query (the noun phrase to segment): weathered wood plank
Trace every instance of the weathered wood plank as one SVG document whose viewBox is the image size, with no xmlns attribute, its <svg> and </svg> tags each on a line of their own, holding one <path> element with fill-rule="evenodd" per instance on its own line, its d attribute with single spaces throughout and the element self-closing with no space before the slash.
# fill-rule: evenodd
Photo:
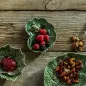
<svg viewBox="0 0 86 86">
<path fill-rule="evenodd" d="M 76 35 L 82 37 L 82 35 L 86 28 L 86 12 L 74 12 L 76 11 L 71 12 L 67 11 L 61 12 L 46 12 L 42 11 L 44 12 L 28 11 L 18 11 L 20 12 L 16 11 L 14 12 L 12 11 L 9 11 L 5 12 L 0 12 L 0 46 L 2 46 L 4 44 L 10 43 L 11 45 L 22 48 L 23 51 L 29 51 L 29 49 L 27 47 L 27 42 L 28 36 L 26 32 L 25 31 L 25 25 L 27 22 L 29 20 L 34 17 L 39 17 L 40 19 L 40 17 L 44 18 L 48 20 L 48 22 L 52 23 L 55 27 L 57 35 L 57 39 L 55 45 L 55 46 L 48 50 L 51 51 L 71 51 L 71 50 L 70 46 L 71 48 L 70 38 L 72 35 Z M 84 40 L 85 44 L 84 47 L 84 51 L 86 51 L 86 37 L 85 35 Z"/>
<path fill-rule="evenodd" d="M 48 4 L 46 5 L 46 9 L 49 10 L 86 10 L 86 0 L 50 0 Z"/>
<path fill-rule="evenodd" d="M 45 5 L 50 1 L 48 0 L 10 0 L 6 1 L 4 0 L 0 0 L 0 10 L 45 10 Z"/>
<path fill-rule="evenodd" d="M 86 10 L 86 0 L 6 0 L 8 1 L 4 0 L 0 0 L 0 10 L 70 10 L 68 9 L 73 10 Z"/>
<path fill-rule="evenodd" d="M 42 53 L 41 55 L 30 52 L 25 52 L 26 56 L 27 56 L 26 59 L 26 63 L 27 65 L 24 71 L 23 76 L 22 76 L 16 81 L 15 82 L 9 81 L 0 80 L 0 86 L 15 86 L 13 85 L 18 86 L 45 86 L 43 84 L 44 70 L 46 66 L 48 63 L 49 62 L 56 57 L 62 54 L 65 54 L 61 52 L 50 52 Z M 86 52 L 85 52 L 82 54 L 86 54 Z"/>
</svg>

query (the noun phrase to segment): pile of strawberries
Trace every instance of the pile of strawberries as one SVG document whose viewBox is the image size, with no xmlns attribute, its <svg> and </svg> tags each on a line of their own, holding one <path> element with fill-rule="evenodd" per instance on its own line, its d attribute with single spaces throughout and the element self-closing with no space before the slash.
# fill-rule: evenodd
<svg viewBox="0 0 86 86">
<path fill-rule="evenodd" d="M 9 57 L 5 57 L 1 60 L 0 64 L 3 70 L 7 72 L 10 72 L 15 70 L 17 66 L 16 62 L 11 58 Z"/>
<path fill-rule="evenodd" d="M 43 50 L 48 46 L 49 46 L 50 37 L 46 29 L 40 29 L 38 32 L 38 34 L 35 38 L 35 42 L 33 46 L 34 51 L 35 50 L 39 50 L 39 49 Z"/>
</svg>

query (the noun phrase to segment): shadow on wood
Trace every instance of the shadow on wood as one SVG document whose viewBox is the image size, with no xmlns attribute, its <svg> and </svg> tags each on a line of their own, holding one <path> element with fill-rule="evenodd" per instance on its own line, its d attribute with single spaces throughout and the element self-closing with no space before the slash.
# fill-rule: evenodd
<svg viewBox="0 0 86 86">
<path fill-rule="evenodd" d="M 44 75 L 44 70 L 41 70 L 28 77 L 24 83 L 24 85 L 22 86 L 30 86 L 28 85 L 33 86 L 44 86 L 43 80 L 44 81 L 43 79 Z"/>
<path fill-rule="evenodd" d="M 4 85 L 6 81 L 5 79 L 0 79 L 0 86 L 4 86 Z"/>
<path fill-rule="evenodd" d="M 23 30 L 20 35 L 21 35 L 20 39 L 23 39 L 20 41 L 24 41 L 24 45 L 22 47 L 22 51 L 30 51 L 30 50 L 27 45 L 27 41 L 29 37 L 25 31 L 25 27 L 24 27 L 20 29 L 24 29 Z M 20 43 L 21 45 L 21 42 Z"/>
<path fill-rule="evenodd" d="M 24 52 L 24 53 L 26 56 L 26 64 L 27 64 L 31 62 L 40 56 L 40 53 L 28 52 Z"/>
<path fill-rule="evenodd" d="M 21 36 L 21 40 L 22 38 L 22 36 L 23 36 L 24 39 L 23 40 L 25 40 L 25 43 L 22 49 L 22 51 L 28 52 L 26 54 L 25 52 L 26 58 L 27 63 L 32 61 L 37 58 L 40 54 L 41 53 L 35 53 L 31 51 L 30 50 L 27 45 L 27 41 L 29 37 L 25 31 L 21 31 L 23 32 L 20 34 L 25 34 L 26 35 L 22 35 Z M 29 53 L 29 51 L 30 51 L 30 52 Z"/>
</svg>

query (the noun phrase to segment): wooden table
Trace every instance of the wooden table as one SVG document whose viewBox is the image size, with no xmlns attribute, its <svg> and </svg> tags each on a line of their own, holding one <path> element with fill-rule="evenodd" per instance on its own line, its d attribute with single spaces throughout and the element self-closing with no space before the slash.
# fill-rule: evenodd
<svg viewBox="0 0 86 86">
<path fill-rule="evenodd" d="M 82 38 L 84 32 L 86 28 L 86 0 L 0 0 L 0 46 L 10 43 L 13 47 L 21 48 L 22 50 L 26 55 L 26 62 L 27 66 L 25 69 L 24 73 L 18 80 L 14 82 L 10 81 L 0 80 L 0 86 L 44 86 L 43 83 L 43 75 L 45 66 L 47 65 L 49 61 L 50 61 L 55 57 L 63 53 L 72 51 L 71 50 L 71 48 L 70 37 L 73 35 L 79 36 Z M 37 17 L 42 18 L 40 17 L 47 19 L 48 22 L 52 23 L 55 27 L 57 33 L 57 37 L 55 45 L 45 53 L 41 54 L 37 54 L 30 51 L 27 46 L 27 42 L 28 36 L 26 32 L 25 31 L 25 25 L 32 17 Z M 84 51 L 86 51 L 86 35 L 83 40 L 84 40 L 85 45 L 84 46 Z"/>
</svg>

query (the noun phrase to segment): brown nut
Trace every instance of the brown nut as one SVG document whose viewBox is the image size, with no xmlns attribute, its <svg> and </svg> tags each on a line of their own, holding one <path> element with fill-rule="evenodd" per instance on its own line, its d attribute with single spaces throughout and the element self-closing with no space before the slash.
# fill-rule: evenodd
<svg viewBox="0 0 86 86">
<path fill-rule="evenodd" d="M 76 46 L 76 42 L 73 42 L 72 45 L 72 49 L 75 50 Z"/>
<path fill-rule="evenodd" d="M 75 62 L 75 65 L 78 66 L 82 64 L 82 62 L 83 61 L 79 60 Z"/>
<path fill-rule="evenodd" d="M 72 77 L 73 79 L 73 73 L 72 73 L 69 75 L 71 79 Z"/>
<path fill-rule="evenodd" d="M 65 76 L 62 78 L 66 81 L 69 80 L 69 76 Z"/>
<path fill-rule="evenodd" d="M 79 83 L 79 80 L 77 79 L 73 79 L 74 84 L 75 83 Z"/>
<path fill-rule="evenodd" d="M 71 84 L 71 80 L 69 78 L 67 81 L 67 84 Z"/>
<path fill-rule="evenodd" d="M 79 48 L 79 46 L 78 42 L 73 42 L 72 45 L 72 50 L 77 51 L 79 51 L 78 46 Z"/>
<path fill-rule="evenodd" d="M 83 65 L 79 66 L 76 66 L 76 70 L 81 70 L 82 66 Z"/>
<path fill-rule="evenodd" d="M 66 67 L 62 66 L 59 68 L 63 69 Z"/>
<path fill-rule="evenodd" d="M 69 76 L 68 75 L 66 79 L 69 80 Z"/>
<path fill-rule="evenodd" d="M 83 51 L 83 47 L 79 47 L 79 51 Z"/>
<path fill-rule="evenodd" d="M 56 67 L 56 72 L 58 72 L 59 68 L 59 66 Z"/>
<path fill-rule="evenodd" d="M 68 70 L 69 69 L 72 67 L 68 66 Z"/>
<path fill-rule="evenodd" d="M 68 62 L 65 62 L 64 60 L 64 67 L 66 68 L 68 66 Z"/>
<path fill-rule="evenodd" d="M 79 46 L 83 47 L 84 44 L 83 41 L 79 41 Z"/>
<path fill-rule="evenodd" d="M 79 47 L 79 41 L 77 41 L 75 47 Z"/>
<path fill-rule="evenodd" d="M 78 37 L 74 36 L 72 36 L 71 39 L 72 42 L 78 41 L 80 39 Z"/>
<path fill-rule="evenodd" d="M 69 63 L 70 61 L 71 66 L 74 67 L 75 65 L 75 61 L 74 63 L 75 59 L 76 58 L 70 58 Z"/>
<path fill-rule="evenodd" d="M 68 72 L 62 72 L 60 76 L 61 77 L 65 76 L 67 73 Z"/>
<path fill-rule="evenodd" d="M 82 64 L 82 61 L 80 60 L 77 61 L 81 64 Z"/>
<path fill-rule="evenodd" d="M 68 65 L 68 62 L 66 61 L 64 61 L 64 65 Z"/>
<path fill-rule="evenodd" d="M 67 76 L 65 76 L 63 78 L 65 82 L 67 80 Z"/>
<path fill-rule="evenodd" d="M 69 63 L 70 61 L 70 64 L 76 63 L 74 62 L 75 60 L 75 58 L 70 58 Z"/>
<path fill-rule="evenodd" d="M 76 66 L 75 65 L 75 62 L 71 64 L 72 67 Z"/>
<path fill-rule="evenodd" d="M 72 49 L 76 51 L 83 51 L 83 44 L 82 43 L 84 42 L 82 42 L 76 41 L 78 42 L 74 42 L 72 45 Z"/>
<path fill-rule="evenodd" d="M 75 73 L 75 68 L 74 68 L 70 71 L 73 73 Z"/>
</svg>

